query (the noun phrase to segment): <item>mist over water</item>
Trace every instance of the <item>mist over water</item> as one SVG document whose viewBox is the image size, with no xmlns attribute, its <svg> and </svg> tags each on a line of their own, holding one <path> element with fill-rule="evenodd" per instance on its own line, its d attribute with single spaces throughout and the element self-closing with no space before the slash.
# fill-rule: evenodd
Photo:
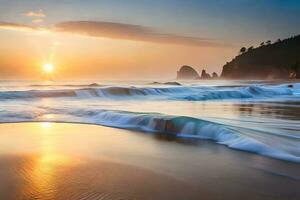
<svg viewBox="0 0 300 200">
<path fill-rule="evenodd" d="M 23 81 L 1 81 L 0 86 L 0 122 L 46 121 L 88 123 L 141 131 L 149 133 L 157 133 L 198 140 L 203 139 L 209 139 L 234 149 L 243 150 L 274 158 L 300 163 L 300 83 L 290 82 L 212 81 L 168 82 L 161 83 L 148 81 L 132 82 L 96 82 L 92 81 L 82 82 L 51 82 L 47 83 Z"/>
</svg>

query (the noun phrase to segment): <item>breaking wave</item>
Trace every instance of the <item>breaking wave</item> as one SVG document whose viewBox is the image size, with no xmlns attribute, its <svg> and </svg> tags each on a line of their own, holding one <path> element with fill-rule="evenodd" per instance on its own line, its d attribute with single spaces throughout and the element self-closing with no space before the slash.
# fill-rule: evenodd
<svg viewBox="0 0 300 200">
<path fill-rule="evenodd" d="M 94 85 L 85 88 L 71 89 L 66 89 L 38 90 L 16 91 L 0 91 L 0 100 L 11 99 L 20 100 L 34 98 L 53 98 L 57 97 L 80 98 L 89 98 L 93 97 L 115 99 L 130 98 L 134 99 L 146 97 L 151 97 L 155 99 L 180 100 L 197 101 L 212 100 L 216 99 L 220 100 L 225 99 L 238 99 L 274 97 L 289 96 L 293 96 L 297 95 L 300 96 L 300 84 L 289 85 L 288 84 L 274 86 L 266 85 L 252 85 L 244 87 L 202 87 L 182 86 L 160 87 L 155 88 L 153 87 L 106 87 Z"/>
<path fill-rule="evenodd" d="M 259 130 L 255 130 L 256 134 L 260 131 L 259 137 L 255 137 L 255 135 L 243 128 L 226 125 L 192 117 L 167 115 L 156 113 L 142 113 L 111 110 L 100 110 L 76 109 L 72 110 L 64 109 L 48 109 L 45 113 L 24 112 L 16 113 L 0 112 L 1 117 L 0 118 L 1 122 L 14 122 L 37 121 L 46 121 L 78 123 L 85 123 L 108 126 L 118 128 L 127 129 L 160 134 L 179 138 L 200 139 L 206 139 L 214 141 L 217 143 L 228 146 L 230 148 L 251 152 L 278 159 L 300 163 L 300 155 L 299 142 L 300 138 L 296 138 L 288 135 L 280 136 L 267 134 L 267 135 Z M 292 146 L 290 142 L 284 143 L 281 141 L 280 145 L 276 145 L 276 139 L 272 140 L 272 137 L 283 137 L 292 139 L 294 142 Z M 56 115 L 56 118 L 52 120 L 43 117 L 50 114 Z M 267 137 L 269 142 L 263 139 L 264 135 Z"/>
</svg>

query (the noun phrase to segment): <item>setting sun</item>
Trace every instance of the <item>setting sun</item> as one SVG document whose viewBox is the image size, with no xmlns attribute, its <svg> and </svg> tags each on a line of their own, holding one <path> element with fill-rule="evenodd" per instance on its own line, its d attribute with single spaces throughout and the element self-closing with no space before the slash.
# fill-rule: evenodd
<svg viewBox="0 0 300 200">
<path fill-rule="evenodd" d="M 54 67 L 51 63 L 47 63 L 43 65 L 43 71 L 47 73 L 52 73 L 54 71 Z"/>
</svg>

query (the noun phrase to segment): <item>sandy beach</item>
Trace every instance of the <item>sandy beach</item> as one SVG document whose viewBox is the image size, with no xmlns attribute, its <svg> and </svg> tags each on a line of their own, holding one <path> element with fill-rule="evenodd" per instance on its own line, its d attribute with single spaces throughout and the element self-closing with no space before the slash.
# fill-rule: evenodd
<svg viewBox="0 0 300 200">
<path fill-rule="evenodd" d="M 299 199 L 300 173 L 299 164 L 272 159 L 249 153 L 232 150 L 208 141 L 182 140 L 112 128 L 90 125 L 42 122 L 44 123 L 17 123 L 1 124 L 0 143 L 0 199 L 138 199 Z"/>
</svg>

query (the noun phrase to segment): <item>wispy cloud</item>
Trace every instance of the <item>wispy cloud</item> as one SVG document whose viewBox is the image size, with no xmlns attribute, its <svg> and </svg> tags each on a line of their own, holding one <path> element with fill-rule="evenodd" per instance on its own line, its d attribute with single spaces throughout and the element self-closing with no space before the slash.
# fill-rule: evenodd
<svg viewBox="0 0 300 200">
<path fill-rule="evenodd" d="M 30 31 L 34 30 L 34 31 L 38 30 L 38 28 L 28 25 L 14 23 L 6 22 L 0 22 L 0 29 L 7 29 L 11 30 L 24 31 L 24 30 L 26 31 Z"/>
<path fill-rule="evenodd" d="M 44 10 L 39 10 L 37 11 L 31 11 L 24 13 L 25 16 L 30 17 L 36 17 L 41 18 L 46 17 L 46 16 L 43 11 Z"/>
<path fill-rule="evenodd" d="M 36 33 L 44 33 L 50 31 L 50 29 L 46 27 L 38 26 L 34 26 L 23 24 L 14 23 L 6 22 L 1 22 L 0 20 L 0 29 L 12 30 L 15 31 L 24 31 Z"/>
<path fill-rule="evenodd" d="M 63 22 L 55 25 L 55 31 L 74 33 L 87 36 L 106 38 L 111 38 L 115 39 L 140 41 L 160 43 L 179 44 L 183 45 L 204 46 L 223 46 L 223 45 L 213 40 L 205 38 L 197 37 L 193 37 L 159 32 L 152 28 L 138 25 L 126 24 L 109 22 L 97 21 L 71 21 L 67 22 Z"/>
<path fill-rule="evenodd" d="M 225 47 L 229 45 L 210 39 L 198 37 L 193 37 L 160 32 L 148 27 L 137 25 L 117 23 L 108 22 L 90 21 L 70 21 L 68 22 L 62 22 L 57 24 L 52 27 L 42 27 L 21 24 L 5 22 L 0 22 L 0 29 L 22 30 L 41 31 L 63 32 L 68 33 L 77 34 L 85 36 L 103 38 L 107 38 L 123 40 L 128 40 L 149 42 L 158 43 L 177 44 L 181 45 L 205 47 Z M 37 21 L 38 24 L 41 21 Z"/>
</svg>

